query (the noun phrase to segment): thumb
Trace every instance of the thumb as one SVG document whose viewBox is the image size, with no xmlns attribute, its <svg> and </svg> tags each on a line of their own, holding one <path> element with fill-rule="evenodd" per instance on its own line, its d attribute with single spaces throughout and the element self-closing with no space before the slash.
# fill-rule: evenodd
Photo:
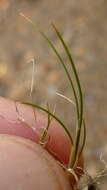
<svg viewBox="0 0 107 190">
<path fill-rule="evenodd" d="M 5 190 L 44 190 L 42 189 L 51 190 L 67 190 L 71 189 L 70 185 L 66 176 L 65 175 L 64 171 L 62 169 L 48 152 L 41 147 L 37 144 L 32 141 L 29 140 L 21 137 L 17 137 L 9 135 L 0 135 L 0 189 Z"/>
</svg>

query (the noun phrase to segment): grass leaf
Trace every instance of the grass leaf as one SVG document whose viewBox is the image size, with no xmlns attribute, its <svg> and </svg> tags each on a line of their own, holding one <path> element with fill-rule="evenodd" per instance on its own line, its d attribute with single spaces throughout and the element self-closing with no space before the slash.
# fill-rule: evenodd
<svg viewBox="0 0 107 190">
<path fill-rule="evenodd" d="M 66 132 L 68 136 L 70 139 L 72 145 L 73 145 L 73 141 L 72 137 L 70 133 L 63 122 L 56 116 L 52 113 L 46 109 L 38 105 L 27 102 L 22 102 L 22 104 L 25 104 L 36 108 L 43 111 L 48 114 L 52 116 L 50 117 L 53 117 L 63 128 Z"/>
<path fill-rule="evenodd" d="M 74 141 L 69 131 L 66 127 L 64 123 L 57 117 L 53 114 L 51 113 L 49 109 L 48 110 L 42 107 L 35 104 L 29 103 L 23 103 L 34 107 L 35 107 L 47 113 L 48 115 L 48 121 L 50 124 L 49 120 L 49 116 L 51 116 L 56 120 L 59 122 L 59 123 L 64 129 L 68 135 L 73 146 L 71 149 L 71 152 L 69 158 L 68 168 L 74 168 L 77 160 L 78 160 L 83 150 L 85 144 L 86 138 L 86 129 L 85 122 L 83 118 L 83 96 L 80 81 L 75 65 L 73 61 L 71 53 L 63 38 L 61 34 L 54 24 L 52 24 L 53 27 L 58 38 L 62 44 L 62 45 L 69 60 L 71 67 L 73 71 L 74 77 L 76 84 L 76 88 L 75 86 L 68 69 L 65 63 L 64 62 L 62 57 L 57 50 L 53 43 L 47 36 L 44 32 L 37 27 L 36 26 L 30 19 L 21 13 L 21 17 L 22 16 L 29 22 L 30 22 L 34 29 L 36 29 L 36 31 L 40 33 L 41 36 L 47 41 L 49 45 L 52 49 L 58 58 L 65 72 L 69 82 L 71 86 L 72 92 L 73 90 L 74 100 L 75 100 L 74 104 L 76 108 L 77 121 L 76 130 L 76 135 Z M 82 126 L 83 124 L 83 135 L 82 144 L 80 145 L 81 136 L 82 130 L 81 132 Z M 59 93 L 58 95 L 68 100 L 69 99 Z M 69 101 L 71 102 L 70 99 Z M 77 92 L 78 90 L 78 94 Z"/>
</svg>

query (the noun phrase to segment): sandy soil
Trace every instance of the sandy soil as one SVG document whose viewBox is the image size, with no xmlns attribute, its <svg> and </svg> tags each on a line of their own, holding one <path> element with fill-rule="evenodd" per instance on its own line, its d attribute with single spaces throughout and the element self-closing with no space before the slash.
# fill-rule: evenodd
<svg viewBox="0 0 107 190">
<path fill-rule="evenodd" d="M 85 151 L 86 167 L 89 172 L 94 175 L 104 167 L 100 159 L 101 152 L 104 156 L 105 161 L 107 161 L 107 143 L 106 139 L 107 133 L 107 120 L 106 116 L 107 110 L 107 86 L 106 79 L 107 73 L 106 69 L 107 61 L 107 34 L 107 26 L 106 22 L 107 12 L 107 2 L 103 0 L 99 0 L 95 1 L 91 0 L 79 0 L 81 1 L 73 0 L 56 0 L 52 1 L 48 0 L 9 0 L 0 0 L 0 95 L 3 96 L 13 98 L 17 100 L 30 100 L 30 91 L 32 72 L 32 65 L 31 61 L 34 57 L 36 61 L 35 65 L 34 88 L 32 95 L 33 97 L 33 101 L 41 105 L 45 105 L 47 101 L 53 105 L 57 106 L 56 112 L 66 123 L 69 128 L 74 121 L 74 115 L 72 106 L 65 101 L 55 95 L 56 91 L 68 96 L 71 97 L 72 93 L 71 93 L 64 73 L 56 58 L 44 40 L 36 33 L 34 31 L 29 23 L 18 14 L 21 12 L 30 17 L 38 26 L 42 28 L 58 47 L 61 54 L 64 58 L 67 61 L 63 50 L 59 43 L 51 26 L 50 27 L 51 21 L 55 23 L 61 31 L 64 38 L 68 44 L 72 51 L 73 57 L 78 70 L 82 85 L 84 94 L 85 115 L 87 126 L 87 143 Z M 105 184 L 102 189 L 106 189 L 106 179 L 104 180 Z"/>
</svg>

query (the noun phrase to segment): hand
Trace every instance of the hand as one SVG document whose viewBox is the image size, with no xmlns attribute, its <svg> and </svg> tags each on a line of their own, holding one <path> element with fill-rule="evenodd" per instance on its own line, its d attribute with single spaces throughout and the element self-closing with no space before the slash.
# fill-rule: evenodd
<svg viewBox="0 0 107 190">
<path fill-rule="evenodd" d="M 42 189 L 49 190 L 67 190 L 72 189 L 70 182 L 73 186 L 74 184 L 73 178 L 69 180 L 67 176 L 59 164 L 53 157 L 57 158 L 60 162 L 67 163 L 70 150 L 70 143 L 68 138 L 63 129 L 53 120 L 49 130 L 49 138 L 47 138 L 46 150 L 38 144 L 39 139 L 42 127 L 46 127 L 47 120 L 45 116 L 38 112 L 34 112 L 34 110 L 30 107 L 1 97 L 0 100 L 0 189 L 5 190 L 44 190 Z M 78 166 L 83 167 L 83 162 L 81 159 Z M 52 155 L 48 154 L 49 151 Z"/>
</svg>

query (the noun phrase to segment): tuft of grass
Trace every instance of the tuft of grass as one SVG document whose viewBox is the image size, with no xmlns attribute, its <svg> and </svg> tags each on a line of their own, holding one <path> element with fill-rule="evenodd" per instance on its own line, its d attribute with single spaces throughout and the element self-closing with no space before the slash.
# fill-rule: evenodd
<svg viewBox="0 0 107 190">
<path fill-rule="evenodd" d="M 36 26 L 30 19 L 21 13 L 20 15 L 24 17 L 33 27 L 36 31 L 37 32 L 48 42 L 49 46 L 53 51 L 54 52 L 63 68 L 68 80 L 70 84 L 70 86 L 74 96 L 74 100 L 73 104 L 75 105 L 76 113 L 76 133 L 74 138 L 72 138 L 71 134 L 64 123 L 53 113 L 52 114 L 50 110 L 48 105 L 48 109 L 46 109 L 38 105 L 31 103 L 27 102 L 23 102 L 23 103 L 41 110 L 47 113 L 48 115 L 48 123 L 46 129 L 46 133 L 44 132 L 42 136 L 42 137 L 44 141 L 44 136 L 46 137 L 51 121 L 50 116 L 56 120 L 63 128 L 67 134 L 70 140 L 71 144 L 71 150 L 67 167 L 68 171 L 70 169 L 75 169 L 77 166 L 77 162 L 81 155 L 83 151 L 85 145 L 86 137 L 86 130 L 85 121 L 83 115 L 83 95 L 79 77 L 74 63 L 72 57 L 70 50 L 63 38 L 61 34 L 57 28 L 53 23 L 52 26 L 58 38 L 61 43 L 67 57 L 68 57 L 70 66 L 72 70 L 74 75 L 74 79 L 72 79 L 71 75 L 68 69 L 66 64 L 53 43 L 44 32 L 37 27 Z M 64 96 L 60 94 L 57 94 L 60 96 L 64 98 L 70 102 L 71 104 L 72 102 L 73 101 Z M 83 135 L 82 136 L 82 131 L 83 131 Z M 75 83 L 76 85 L 76 86 L 74 85 Z"/>
</svg>

